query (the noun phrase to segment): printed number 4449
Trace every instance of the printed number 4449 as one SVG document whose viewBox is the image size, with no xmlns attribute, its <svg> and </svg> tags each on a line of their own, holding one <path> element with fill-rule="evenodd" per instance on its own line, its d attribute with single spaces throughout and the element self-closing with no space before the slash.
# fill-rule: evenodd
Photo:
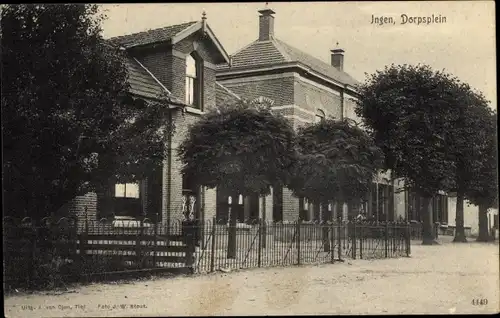
<svg viewBox="0 0 500 318">
<path fill-rule="evenodd" d="M 488 304 L 488 300 L 486 299 L 473 299 L 472 301 L 472 305 L 477 306 L 484 306 Z"/>
</svg>

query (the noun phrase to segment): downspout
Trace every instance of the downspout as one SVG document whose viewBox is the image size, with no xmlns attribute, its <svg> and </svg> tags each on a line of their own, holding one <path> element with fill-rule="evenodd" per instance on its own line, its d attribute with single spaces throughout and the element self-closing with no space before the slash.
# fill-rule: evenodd
<svg viewBox="0 0 500 318">
<path fill-rule="evenodd" d="M 344 85 L 340 92 L 340 106 L 341 110 L 340 115 L 340 120 L 343 120 L 344 118 L 344 90 L 346 89 L 346 85 Z"/>
<path fill-rule="evenodd" d="M 167 163 L 168 167 L 167 186 L 167 201 L 168 203 L 166 209 L 167 207 L 166 215 L 167 213 L 167 229 L 171 228 L 170 227 L 171 219 L 171 211 L 172 193 L 171 189 L 172 181 L 171 183 L 172 171 L 172 134 L 173 136 L 172 129 L 172 110 L 170 110 L 169 113 L 169 123 L 167 123 L 171 126 L 169 127 L 168 150 L 168 154 Z"/>
</svg>

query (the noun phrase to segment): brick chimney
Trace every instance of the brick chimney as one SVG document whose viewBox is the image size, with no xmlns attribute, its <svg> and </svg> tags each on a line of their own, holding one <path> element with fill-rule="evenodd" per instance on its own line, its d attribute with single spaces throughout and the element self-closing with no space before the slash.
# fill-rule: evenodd
<svg viewBox="0 0 500 318">
<path fill-rule="evenodd" d="M 259 17 L 259 41 L 265 41 L 269 40 L 274 37 L 274 18 L 273 14 L 275 14 L 275 12 L 271 9 L 266 8 L 266 9 L 261 10 L 257 11 L 261 14 Z"/>
<path fill-rule="evenodd" d="M 344 61 L 344 52 L 346 52 L 342 49 L 335 49 L 330 51 L 332 52 L 331 56 L 331 65 L 338 69 L 338 70 L 343 71 Z"/>
</svg>

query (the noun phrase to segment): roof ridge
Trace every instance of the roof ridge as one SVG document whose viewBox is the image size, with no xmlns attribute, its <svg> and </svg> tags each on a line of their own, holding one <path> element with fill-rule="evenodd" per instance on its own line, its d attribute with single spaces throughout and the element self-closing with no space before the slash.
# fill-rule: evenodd
<svg viewBox="0 0 500 318">
<path fill-rule="evenodd" d="M 232 57 L 238 54 L 251 46 L 255 43 L 259 41 L 258 40 L 254 40 L 256 41 L 251 42 L 245 46 L 241 48 L 234 53 L 230 55 Z"/>
<path fill-rule="evenodd" d="M 235 97 L 239 100 L 243 99 L 242 98 L 233 92 L 223 85 L 216 81 L 217 86 L 218 85 L 227 92 Z"/>
<path fill-rule="evenodd" d="M 280 52 L 287 62 L 291 62 L 291 58 L 285 51 L 280 43 L 281 42 L 279 39 L 272 37 L 271 40 L 271 42 L 275 45 L 276 49 Z"/>
<path fill-rule="evenodd" d="M 353 81 L 358 82 L 357 80 L 348 73 L 344 71 L 339 70 L 330 64 L 312 54 L 306 52 L 281 40 L 277 39 L 274 39 L 277 43 L 283 46 L 288 46 L 290 49 L 295 50 L 302 54 L 306 55 L 315 60 L 323 64 L 330 69 L 334 71 L 347 76 L 351 78 Z"/>
<path fill-rule="evenodd" d="M 169 25 L 157 28 L 132 33 L 113 37 L 107 39 L 108 41 L 112 41 L 125 38 L 132 36 L 144 35 L 150 32 L 160 31 L 161 30 L 179 26 L 183 25 L 187 25 L 186 26 L 183 30 L 192 25 L 195 23 L 200 22 L 195 20 L 196 21 L 191 21 L 177 24 Z"/>
</svg>

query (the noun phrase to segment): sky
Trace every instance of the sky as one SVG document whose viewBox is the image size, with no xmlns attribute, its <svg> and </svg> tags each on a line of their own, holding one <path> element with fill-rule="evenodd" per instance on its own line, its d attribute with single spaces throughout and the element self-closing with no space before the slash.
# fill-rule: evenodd
<svg viewBox="0 0 500 318">
<path fill-rule="evenodd" d="M 339 43 L 339 47 L 345 50 L 344 70 L 361 82 L 366 76 L 391 64 L 427 64 L 437 70 L 445 70 L 484 93 L 491 102 L 491 107 L 496 109 L 495 1 L 412 1 L 403 2 L 269 2 L 267 6 L 275 11 L 275 37 L 329 63 L 331 50 Z M 105 38 L 129 34 L 200 19 L 205 10 L 208 23 L 229 55 L 258 38 L 258 10 L 265 8 L 265 2 L 246 2 L 240 3 L 110 4 L 101 6 L 108 18 L 103 24 L 103 34 Z M 410 17 L 446 17 L 446 23 L 411 23 L 401 24 L 403 15 Z M 394 23 L 372 24 L 372 17 L 393 17 Z"/>
</svg>

